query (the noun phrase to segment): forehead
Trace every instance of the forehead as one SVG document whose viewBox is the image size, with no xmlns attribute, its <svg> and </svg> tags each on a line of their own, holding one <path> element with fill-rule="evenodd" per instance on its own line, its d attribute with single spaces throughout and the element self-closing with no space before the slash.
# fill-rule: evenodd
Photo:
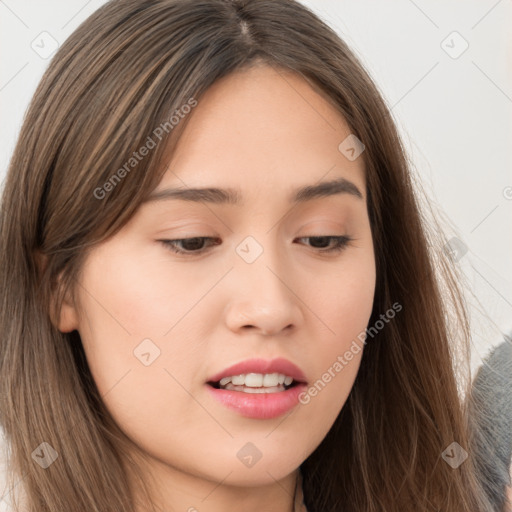
<svg viewBox="0 0 512 512">
<path fill-rule="evenodd" d="M 363 157 L 349 160 L 339 147 L 352 133 L 344 118 L 324 95 L 297 73 L 266 65 L 259 65 L 253 68 L 235 72 L 215 82 L 198 101 L 167 163 L 167 170 L 157 188 L 219 186 L 239 189 L 243 197 L 250 192 L 270 194 L 277 190 L 294 190 L 301 186 L 342 178 L 350 182 L 364 194 L 365 184 Z"/>
</svg>

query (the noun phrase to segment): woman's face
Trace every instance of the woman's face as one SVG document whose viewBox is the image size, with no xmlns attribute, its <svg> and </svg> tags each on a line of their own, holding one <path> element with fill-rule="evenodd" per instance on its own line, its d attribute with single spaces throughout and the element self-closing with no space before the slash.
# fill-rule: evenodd
<svg viewBox="0 0 512 512">
<path fill-rule="evenodd" d="M 82 313 L 66 303 L 61 312 L 60 329 L 78 329 L 92 374 L 109 412 L 136 446 L 150 456 L 155 472 L 204 480 L 239 486 L 267 485 L 290 474 L 313 452 L 328 432 L 346 401 L 356 376 L 362 355 L 361 338 L 371 314 L 375 285 L 375 262 L 367 208 L 363 160 L 349 135 L 351 131 L 337 111 L 299 76 L 264 66 L 230 75 L 215 83 L 198 102 L 156 193 L 173 188 L 226 188 L 237 190 L 239 202 L 223 202 L 219 193 L 204 194 L 200 200 L 163 194 L 143 204 L 119 233 L 94 249 L 87 258 L 77 293 Z M 215 390 L 207 382 L 228 367 L 255 358 L 271 361 L 280 357 L 297 366 L 304 376 L 299 402 L 296 390 L 267 393 Z M 293 201 L 298 189 L 342 179 L 337 187 Z M 161 240 L 212 237 L 173 245 L 189 254 L 177 254 Z M 243 373 L 293 373 L 293 369 L 281 367 L 251 372 L 251 365 Z M 338 239 L 307 237 L 351 237 L 339 251 L 324 252 L 335 247 Z M 254 374 L 245 384 L 254 391 L 264 383 Z M 235 399 L 231 408 L 218 399 L 220 395 Z M 266 384 L 276 384 L 272 377 L 266 377 Z"/>
</svg>

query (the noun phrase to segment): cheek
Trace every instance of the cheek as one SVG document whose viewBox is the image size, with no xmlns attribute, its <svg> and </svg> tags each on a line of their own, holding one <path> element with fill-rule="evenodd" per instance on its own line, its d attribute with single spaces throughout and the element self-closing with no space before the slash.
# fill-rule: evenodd
<svg viewBox="0 0 512 512">
<path fill-rule="evenodd" d="M 150 437 L 165 439 L 159 429 L 163 425 L 169 427 L 167 433 L 181 429 L 186 432 L 186 416 L 176 415 L 173 411 L 191 409 L 190 396 L 183 391 L 192 388 L 194 372 L 190 344 L 179 336 L 186 322 L 178 323 L 192 301 L 193 291 L 185 286 L 185 281 L 192 279 L 175 272 L 171 282 L 164 273 L 166 269 L 157 262 L 150 265 L 143 264 L 140 259 L 116 258 L 115 265 L 110 263 L 107 257 L 99 257 L 83 271 L 83 281 L 82 308 L 85 312 L 79 330 L 89 367 L 101 397 L 115 420 L 132 439 L 142 444 Z M 174 338 L 181 338 L 179 343 L 169 343 Z M 170 329 L 168 336 L 162 337 Z M 177 324 L 176 330 L 171 330 Z"/>
<path fill-rule="evenodd" d="M 105 401 L 120 400 L 115 410 L 130 417 L 130 406 L 137 411 L 136 403 L 148 404 L 147 390 L 161 390 L 150 403 L 160 410 L 160 397 L 181 391 L 179 387 L 166 370 L 172 372 L 181 383 L 188 383 L 194 374 L 193 364 L 201 360 L 200 346 L 195 347 L 197 330 L 190 322 L 205 312 L 199 300 L 218 278 L 207 267 L 202 271 L 176 263 L 171 264 L 164 250 L 142 252 L 122 241 L 98 248 L 94 258 L 84 266 L 81 283 L 82 289 L 80 300 L 84 313 L 80 323 L 79 331 L 90 369 L 101 395 L 106 395 Z M 193 282 L 202 283 L 192 286 Z"/>
<path fill-rule="evenodd" d="M 376 280 L 376 271 L 373 253 L 369 251 L 349 254 L 351 255 L 331 268 L 326 268 L 321 275 L 317 273 L 314 280 L 304 284 L 311 289 L 307 291 L 305 287 L 303 293 L 308 297 L 308 302 L 312 305 L 311 309 L 325 329 L 324 339 L 331 348 L 342 348 L 348 342 L 365 330 L 372 312 Z"/>
<path fill-rule="evenodd" d="M 146 254 L 119 254 L 109 262 L 108 256 L 97 255 L 94 263 L 85 268 L 83 280 L 89 292 L 84 294 L 85 308 L 91 321 L 103 331 L 115 332 L 122 337 L 127 335 L 139 338 L 162 337 L 186 314 L 191 305 L 198 301 L 202 288 L 207 289 L 207 285 L 191 285 L 191 283 L 207 283 L 213 279 L 209 270 L 203 277 L 197 270 L 192 271 L 179 264 L 171 264 L 170 259 L 166 257 L 165 250 L 155 250 Z M 118 249 L 112 249 L 113 254 Z"/>
<path fill-rule="evenodd" d="M 310 382 L 302 401 L 306 408 L 314 409 L 318 416 L 311 415 L 311 427 L 320 433 L 325 434 L 340 412 L 348 397 L 358 372 L 364 349 L 364 336 L 372 311 L 375 288 L 376 274 L 373 253 L 369 251 L 347 259 L 337 267 L 335 272 L 331 271 L 316 281 L 314 292 L 309 294 L 308 301 L 314 305 L 313 313 L 316 317 L 316 336 L 313 331 L 311 335 L 317 342 L 308 348 L 308 359 L 315 368 L 314 381 Z"/>
</svg>

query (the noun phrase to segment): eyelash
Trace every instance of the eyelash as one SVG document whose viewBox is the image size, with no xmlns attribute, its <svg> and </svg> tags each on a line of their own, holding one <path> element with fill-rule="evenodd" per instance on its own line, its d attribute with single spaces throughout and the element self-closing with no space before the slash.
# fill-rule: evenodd
<svg viewBox="0 0 512 512">
<path fill-rule="evenodd" d="M 319 253 L 339 253 L 343 251 L 353 239 L 349 236 L 344 235 L 338 236 L 321 235 L 317 236 L 300 237 L 297 239 L 319 239 L 326 238 L 335 240 L 335 245 L 328 249 L 317 249 Z M 204 253 L 206 249 L 202 249 L 195 251 L 185 251 L 177 247 L 175 244 L 183 241 L 207 239 L 213 240 L 213 237 L 191 237 L 193 238 L 188 238 L 168 240 L 159 240 L 165 247 L 173 252 L 178 254 L 191 256 Z M 218 243 L 209 246 L 218 245 Z"/>
</svg>

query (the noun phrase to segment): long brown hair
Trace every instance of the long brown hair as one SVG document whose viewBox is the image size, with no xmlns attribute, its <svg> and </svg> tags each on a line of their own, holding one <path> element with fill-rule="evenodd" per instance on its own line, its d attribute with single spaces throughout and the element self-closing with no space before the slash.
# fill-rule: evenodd
<svg viewBox="0 0 512 512">
<path fill-rule="evenodd" d="M 136 510 L 128 471 L 137 471 L 136 463 L 126 464 L 127 440 L 106 409 L 89 372 L 78 332 L 60 333 L 51 318 L 66 294 L 73 296 L 80 283 L 80 269 L 89 248 L 117 232 L 129 219 L 162 176 L 165 149 L 171 151 L 188 121 L 183 106 L 197 100 L 218 78 L 259 63 L 298 73 L 331 102 L 365 146 L 364 154 L 368 203 L 377 267 L 377 282 L 370 326 L 397 301 L 404 309 L 367 342 L 360 368 L 349 398 L 325 439 L 301 466 L 305 502 L 309 512 L 401 512 L 405 510 L 458 512 L 491 510 L 477 478 L 471 450 L 472 435 L 466 404 L 457 383 L 468 386 L 469 327 L 457 278 L 442 252 L 440 239 L 424 219 L 408 161 L 388 107 L 368 73 L 336 33 L 308 9 L 294 0 L 111 0 L 87 19 L 58 50 L 40 83 L 27 112 L 8 171 L 1 208 L 0 241 L 0 318 L 1 422 L 10 447 L 9 468 L 13 486 L 21 482 L 29 512 L 57 511 L 128 512 Z M 455 470 L 442 459 L 442 452 L 455 441 L 471 453 L 468 459 Z M 59 455 L 44 471 L 34 461 L 34 451 L 48 449 L 49 444 Z M 150 141 L 157 143 L 145 158 L 126 164 L 135 152 Z M 460 352 L 451 333 L 459 332 Z M 172 114 L 180 118 L 177 124 L 170 121 Z"/>
</svg>

